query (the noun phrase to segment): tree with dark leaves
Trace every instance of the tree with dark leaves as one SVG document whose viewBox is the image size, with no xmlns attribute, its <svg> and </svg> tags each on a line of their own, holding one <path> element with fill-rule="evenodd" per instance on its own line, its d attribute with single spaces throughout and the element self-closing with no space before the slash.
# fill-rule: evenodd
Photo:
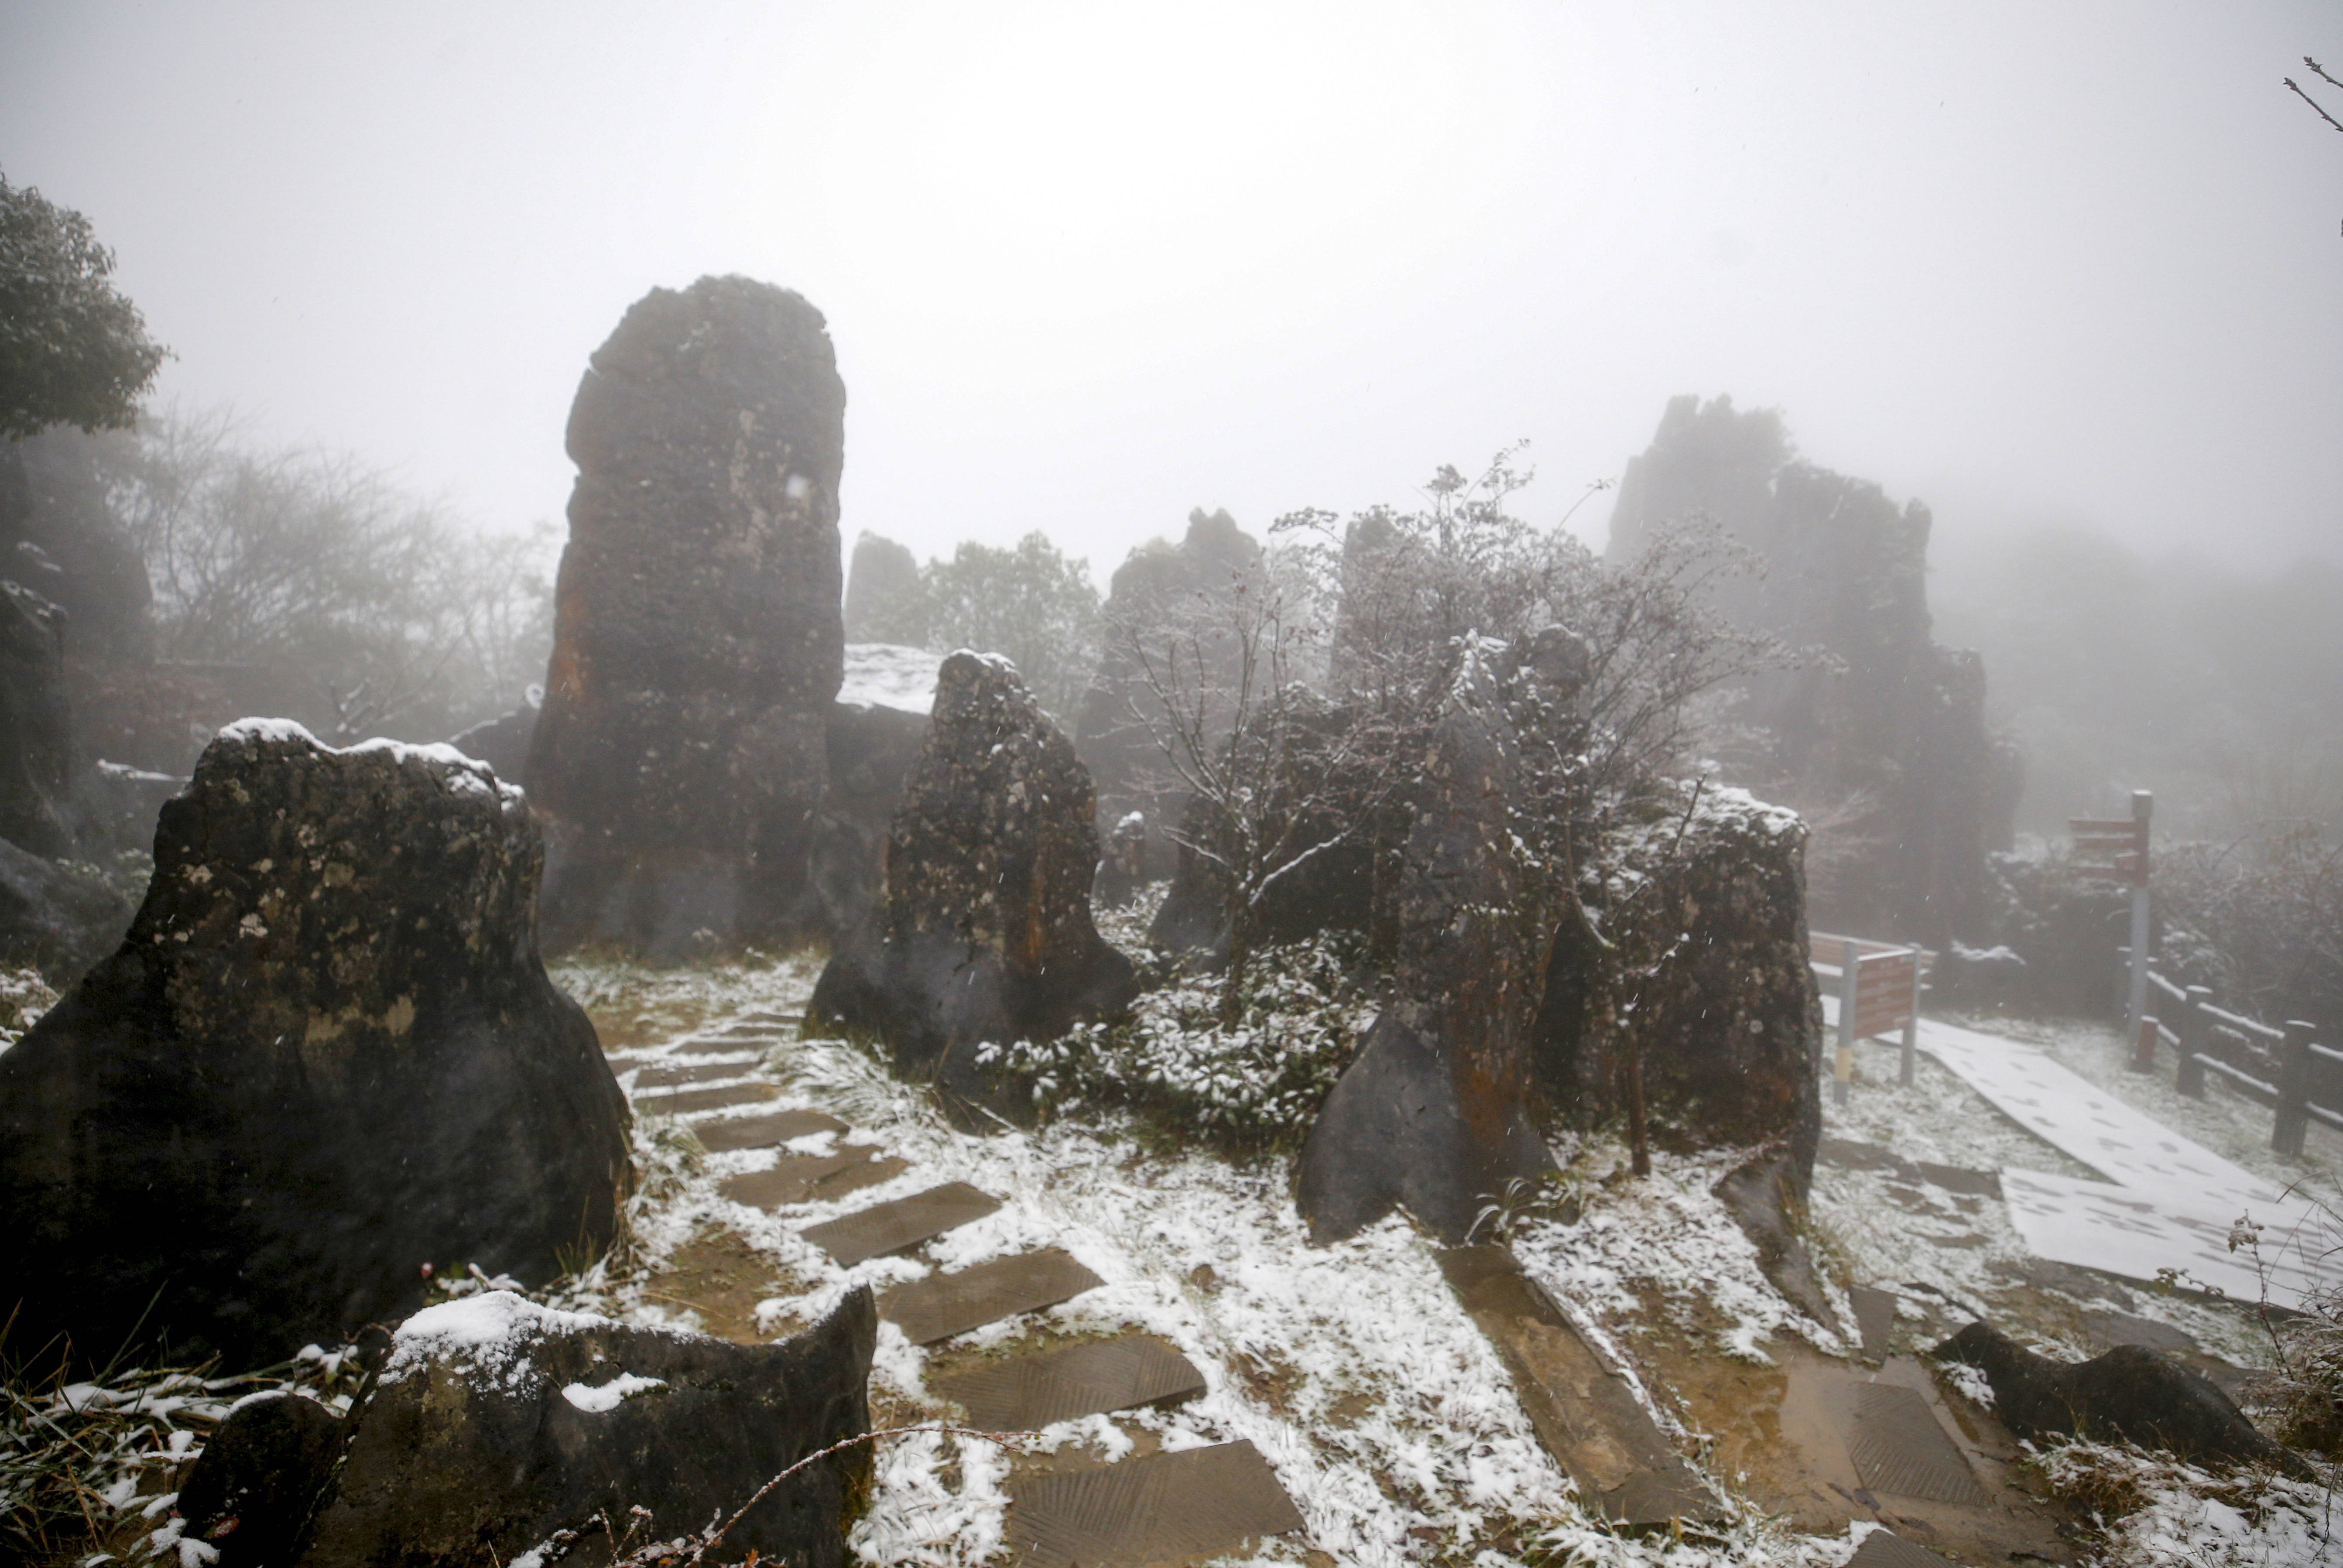
<svg viewBox="0 0 2343 1568">
<path fill-rule="evenodd" d="M 72 424 L 86 431 L 130 427 L 137 416 L 137 401 L 169 352 L 148 336 L 140 312 L 108 281 L 116 260 L 81 214 L 52 204 L 33 188 L 11 186 L 0 176 L 0 434 L 18 439 L 56 424 Z"/>
</svg>

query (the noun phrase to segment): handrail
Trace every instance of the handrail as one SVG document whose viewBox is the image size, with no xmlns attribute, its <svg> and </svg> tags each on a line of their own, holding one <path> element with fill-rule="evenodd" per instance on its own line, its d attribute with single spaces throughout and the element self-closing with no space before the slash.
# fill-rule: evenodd
<svg viewBox="0 0 2343 1568">
<path fill-rule="evenodd" d="M 2169 981 L 2152 969 L 2147 971 L 2147 979 L 2150 984 L 2174 1001 L 2186 1001 L 2186 990 Z"/>
<path fill-rule="evenodd" d="M 2207 1001 L 2204 1006 L 2204 1010 L 2216 1020 L 2271 1040 L 2283 1040 L 2285 1034 L 2284 1030 L 2220 1008 Z"/>
<path fill-rule="evenodd" d="M 2200 1052 L 2194 1055 L 2198 1064 L 2243 1084 L 2275 1101 L 2280 1098 L 2277 1086 L 2254 1076 L 2217 1058 Z"/>
</svg>

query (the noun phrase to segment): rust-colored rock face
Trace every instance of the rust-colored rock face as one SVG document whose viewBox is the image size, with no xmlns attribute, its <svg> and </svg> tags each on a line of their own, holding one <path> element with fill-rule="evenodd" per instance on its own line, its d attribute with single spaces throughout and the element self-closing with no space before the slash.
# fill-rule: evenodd
<svg viewBox="0 0 2343 1568">
<path fill-rule="evenodd" d="M 1451 1243 L 1464 1240 L 1481 1206 L 1552 1163 L 1527 1115 L 1532 1034 L 1553 940 L 1554 904 L 1549 879 L 1530 863 L 1512 817 L 1523 790 L 1518 745 L 1497 672 L 1479 648 L 1468 648 L 1430 738 L 1413 824 L 1402 848 L 1394 899 L 1396 956 L 1392 996 L 1313 1125 L 1299 1167 L 1298 1201 L 1316 1239 L 1346 1237 L 1401 1205 Z"/>
<path fill-rule="evenodd" d="M 229 729 L 206 749 L 187 789 L 163 809 L 149 891 L 120 949 L 94 970 L 0 1061 L 0 1221 L 10 1238 L 9 1304 L 28 1347 L 69 1332 L 78 1354 L 103 1362 L 144 1314 L 143 1336 L 254 1365 L 418 1306 L 428 1264 L 543 1280 L 608 1242 L 629 1178 L 625 1104 L 584 1013 L 547 979 L 533 935 L 541 840 L 518 793 L 452 749 L 378 743 L 337 752 L 289 724 L 255 719 Z"/>
<path fill-rule="evenodd" d="M 742 277 L 704 278 L 681 293 L 659 288 L 636 304 L 592 359 L 573 407 L 567 445 L 579 468 L 558 588 L 555 648 L 525 780 L 549 829 L 547 937 L 553 947 L 603 940 L 667 957 L 701 943 L 767 937 L 804 879 L 809 823 L 826 783 L 825 733 L 843 665 L 838 494 L 842 465 L 844 391 L 822 316 L 798 295 Z"/>
<path fill-rule="evenodd" d="M 942 664 L 929 732 L 888 834 L 884 895 L 873 917 L 843 941 L 817 985 L 811 1016 L 883 1039 L 903 1074 L 937 1080 L 950 1094 L 980 1100 L 990 1088 L 973 1050 L 980 1042 L 1056 1037 L 1076 1023 L 1121 1012 L 1137 991 L 1131 963 L 1097 935 L 1089 897 L 1099 856 L 1092 784 L 1070 741 L 1041 711 L 1006 660 L 962 651 Z"/>
</svg>

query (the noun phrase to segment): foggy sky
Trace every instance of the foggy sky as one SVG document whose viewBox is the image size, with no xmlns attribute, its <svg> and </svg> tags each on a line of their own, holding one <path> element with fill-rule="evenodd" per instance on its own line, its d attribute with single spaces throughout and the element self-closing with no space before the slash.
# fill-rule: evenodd
<svg viewBox="0 0 2343 1568">
<path fill-rule="evenodd" d="M 843 520 L 931 552 L 1042 528 L 1104 578 L 1132 544 L 1218 505 L 1257 530 L 1283 509 L 1407 499 L 1438 463 L 1470 467 L 1523 437 L 1542 476 L 1521 509 L 1547 522 L 1646 444 L 1668 396 L 1689 391 L 1782 408 L 1805 454 L 1933 505 L 1941 536 L 2052 521 L 2104 526 L 2158 549 L 2192 543 L 2256 566 L 2343 544 L 2343 140 L 2278 85 L 2306 53 L 2343 65 L 2343 14 L 2329 5 L 412 5 L 0 3 L 0 171 L 90 216 L 155 334 L 176 349 L 162 396 L 242 407 L 262 437 L 352 449 L 496 528 L 561 517 L 572 477 L 561 433 L 585 358 L 647 288 L 734 270 L 799 289 L 828 315 L 850 395 Z M 1599 538 L 1607 500 L 1576 519 Z"/>
</svg>

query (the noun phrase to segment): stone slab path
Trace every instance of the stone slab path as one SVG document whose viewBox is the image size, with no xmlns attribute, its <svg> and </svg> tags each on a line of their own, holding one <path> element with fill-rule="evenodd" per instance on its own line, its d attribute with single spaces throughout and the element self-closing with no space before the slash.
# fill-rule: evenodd
<svg viewBox="0 0 2343 1568">
<path fill-rule="evenodd" d="M 1150 1455 L 1100 1469 L 1037 1476 L 1011 1483 L 1008 1537 L 1016 1563 L 1027 1568 L 1130 1568 L 1205 1553 L 1222 1553 L 1266 1536 L 1301 1530 L 1304 1523 L 1266 1462 L 1249 1441 Z"/>
<path fill-rule="evenodd" d="M 888 1292 L 878 1302 L 880 1318 L 895 1323 L 914 1344 L 928 1345 L 1011 1316 L 1051 1307 L 1105 1282 L 1065 1251 L 1050 1248 L 977 1264 L 950 1274 L 934 1274 Z"/>
<path fill-rule="evenodd" d="M 1181 1402 L 1204 1392 L 1207 1384 L 1202 1373 L 1171 1344 L 1152 1335 L 1133 1333 L 1111 1341 L 1081 1343 L 983 1366 L 940 1380 L 939 1391 L 965 1407 L 973 1424 L 993 1431 L 1031 1431 L 1081 1416 Z"/>
<path fill-rule="evenodd" d="M 1844 1568 L 1955 1568 L 1952 1560 L 1906 1540 L 1885 1529 L 1878 1529 L 1868 1533 Z"/>
<path fill-rule="evenodd" d="M 1101 1467 L 1011 1478 L 1009 1538 L 1019 1563 L 1135 1567 L 1200 1554 L 1220 1554 L 1305 1524 L 1269 1465 L 1248 1442 L 1136 1457 Z M 612 1053 L 638 1113 L 678 1116 L 710 1153 L 776 1150 L 771 1165 L 730 1175 L 718 1184 L 722 1197 L 771 1212 L 890 1181 L 912 1167 L 875 1142 L 849 1141 L 850 1124 L 809 1107 L 740 1111 L 779 1098 L 779 1085 L 764 1080 L 760 1052 L 794 1036 L 799 1018 L 762 1012 L 725 1020 L 660 1047 Z M 1205 1374 L 1164 1340 L 1131 1332 L 1117 1338 L 1017 1353 L 939 1379 L 938 1392 L 967 1408 L 975 1424 L 991 1431 L 1035 1431 L 1063 1420 L 1180 1402 L 1205 1392 Z M 879 1312 L 916 1344 L 931 1344 L 1004 1319 L 1049 1308 L 1104 1282 L 1067 1251 L 1046 1248 L 917 1280 L 883 1294 Z M 1000 1200 L 965 1182 L 951 1182 L 806 1227 L 800 1233 L 846 1268 L 878 1256 L 906 1252 L 1001 1209 Z M 757 1286 L 724 1281 L 743 1309 Z M 715 1256 L 720 1244 L 692 1242 Z"/>
<path fill-rule="evenodd" d="M 1724 1510 L 1684 1462 L 1618 1372 L 1582 1338 L 1568 1318 L 1503 1247 L 1476 1246 L 1443 1250 L 1437 1257 L 1449 1285 L 1503 1361 L 1522 1405 L 1541 1442 L 1577 1484 L 1581 1494 L 1604 1519 L 1631 1529 L 1664 1528 L 1681 1521 L 1712 1521 Z"/>
<path fill-rule="evenodd" d="M 693 1133 L 710 1152 L 763 1148 L 826 1132 L 838 1133 L 849 1131 L 846 1123 L 821 1111 L 807 1109 L 791 1109 L 763 1115 L 702 1121 L 695 1124 Z"/>
<path fill-rule="evenodd" d="M 772 1168 L 736 1175 L 719 1184 L 719 1194 L 748 1206 L 769 1210 L 836 1198 L 861 1189 L 880 1184 L 910 1168 L 907 1161 L 883 1155 L 876 1145 L 845 1144 L 829 1155 L 782 1155 Z"/>
<path fill-rule="evenodd" d="M 769 1101 L 779 1097 L 779 1088 L 770 1083 L 747 1081 L 728 1087 L 635 1096 L 633 1108 L 640 1114 L 679 1116 L 744 1104 Z"/>
<path fill-rule="evenodd" d="M 999 1210 L 1000 1201 L 965 1182 L 952 1182 L 889 1202 L 872 1206 L 803 1230 L 799 1234 L 828 1252 L 842 1267 L 849 1267 L 870 1258 L 907 1250 Z"/>
</svg>

